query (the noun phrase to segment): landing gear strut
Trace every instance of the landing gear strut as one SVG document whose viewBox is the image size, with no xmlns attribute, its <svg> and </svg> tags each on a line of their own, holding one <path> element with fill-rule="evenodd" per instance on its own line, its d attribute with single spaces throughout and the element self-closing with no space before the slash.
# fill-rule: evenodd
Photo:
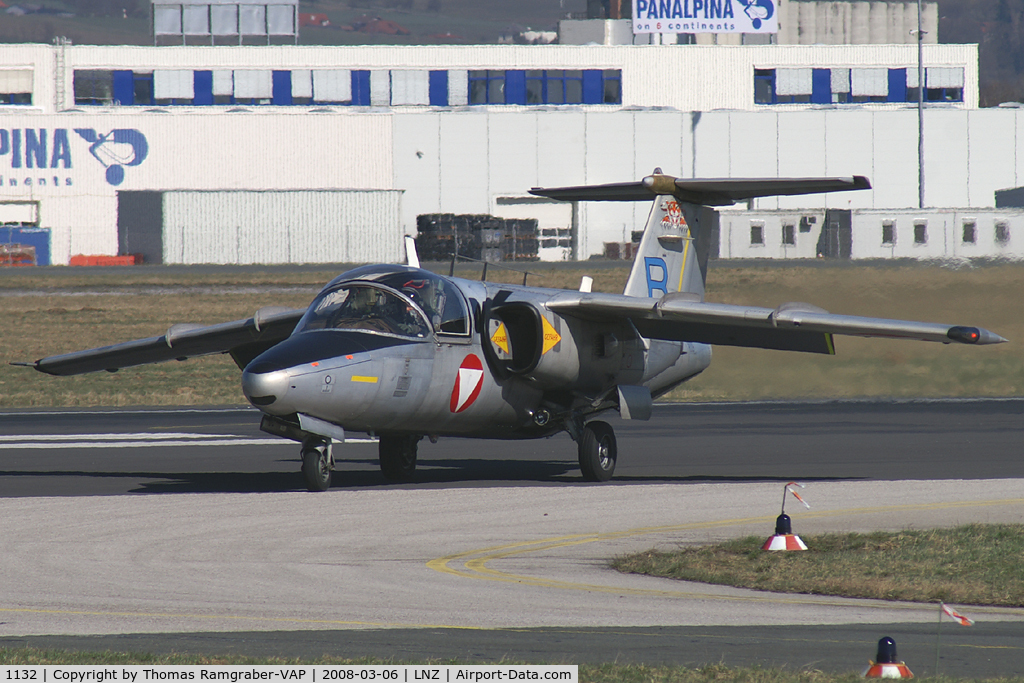
<svg viewBox="0 0 1024 683">
<path fill-rule="evenodd" d="M 388 480 L 406 481 L 411 479 L 415 473 L 417 457 L 418 443 L 422 437 L 415 435 L 387 433 L 379 435 L 379 459 L 381 471 Z"/>
<path fill-rule="evenodd" d="M 316 441 L 310 441 L 303 444 L 302 453 L 302 466 L 301 470 L 308 490 L 312 492 L 322 492 L 330 488 L 332 475 L 333 461 L 330 442 Z"/>
<path fill-rule="evenodd" d="M 612 427 L 608 423 L 601 421 L 593 421 L 583 425 L 577 442 L 578 448 L 579 464 L 585 481 L 598 482 L 605 482 L 611 479 L 615 469 L 617 454 L 617 445 Z"/>
</svg>

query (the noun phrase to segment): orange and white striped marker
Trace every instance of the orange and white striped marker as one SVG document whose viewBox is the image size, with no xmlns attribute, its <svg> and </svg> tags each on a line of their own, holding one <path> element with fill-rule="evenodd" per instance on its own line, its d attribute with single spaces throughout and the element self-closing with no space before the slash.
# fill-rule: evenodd
<svg viewBox="0 0 1024 683">
<path fill-rule="evenodd" d="M 777 518 L 776 523 L 775 534 L 768 539 L 761 548 L 765 551 L 785 551 L 808 550 L 807 546 L 800 537 L 792 533 L 791 518 L 784 511 L 786 499 L 786 493 L 792 493 L 805 507 L 810 508 L 809 504 L 791 487 L 796 486 L 803 488 L 804 486 L 796 482 L 790 482 L 785 485 L 783 496 L 781 513 Z"/>
<path fill-rule="evenodd" d="M 878 641 L 878 650 L 876 656 L 876 661 L 871 661 L 869 666 L 863 674 L 863 678 L 882 678 L 911 679 L 915 677 L 903 661 L 898 661 L 895 642 L 890 637 L 884 637 Z"/>
</svg>

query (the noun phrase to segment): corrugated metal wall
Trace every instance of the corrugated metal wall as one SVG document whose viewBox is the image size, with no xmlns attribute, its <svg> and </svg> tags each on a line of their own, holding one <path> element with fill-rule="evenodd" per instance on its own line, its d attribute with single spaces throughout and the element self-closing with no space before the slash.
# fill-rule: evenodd
<svg viewBox="0 0 1024 683">
<path fill-rule="evenodd" d="M 396 190 L 352 191 L 321 191 L 243 191 L 209 192 L 180 191 L 164 193 L 163 246 L 163 263 L 180 264 L 216 263 L 229 264 L 332 263 L 397 262 L 403 258 L 403 231 L 400 220 L 401 192 Z"/>
<path fill-rule="evenodd" d="M 607 183 L 638 179 L 660 167 L 667 173 L 684 177 L 782 177 L 867 175 L 874 186 L 870 191 L 761 199 L 754 202 L 758 209 L 872 209 L 913 207 L 917 204 L 917 112 L 825 109 L 799 112 L 707 112 L 635 111 L 591 112 L 579 110 L 517 112 L 477 110 L 454 113 L 403 114 L 394 116 L 395 186 L 408 188 L 401 222 L 413 232 L 417 212 L 495 213 L 497 197 L 525 196 L 530 187 Z M 993 207 L 996 189 L 1024 185 L 1024 111 L 1012 109 L 957 110 L 932 108 L 925 113 L 925 203 L 941 207 L 960 206 Z M 580 210 L 580 258 L 601 253 L 603 242 L 623 241 L 623 235 L 643 227 L 650 207 L 642 203 L 582 203 Z"/>
<path fill-rule="evenodd" d="M 39 226 L 52 229 L 52 263 L 65 265 L 73 254 L 118 254 L 118 191 L 221 190 L 390 190 L 394 187 L 391 115 L 373 112 L 352 113 L 260 112 L 191 109 L 157 113 L 123 108 L 113 113 L 106 111 L 47 115 L 17 112 L 6 116 L 0 128 L 9 148 L 0 156 L 0 201 L 39 201 Z M 107 174 L 112 165 L 122 166 L 122 176 L 115 185 Z M 116 140 L 114 133 L 130 133 L 138 148 Z M 31 152 L 27 143 L 30 132 L 41 154 Z"/>
</svg>

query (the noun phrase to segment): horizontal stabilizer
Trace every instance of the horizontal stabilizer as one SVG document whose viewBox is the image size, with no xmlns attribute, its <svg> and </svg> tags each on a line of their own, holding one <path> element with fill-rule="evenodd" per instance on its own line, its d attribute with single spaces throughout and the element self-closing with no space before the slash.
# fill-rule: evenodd
<svg viewBox="0 0 1024 683">
<path fill-rule="evenodd" d="M 657 300 L 609 294 L 589 294 L 568 291 L 548 303 L 546 307 L 560 314 L 599 321 L 627 317 L 645 337 L 737 346 L 834 354 L 831 335 L 843 335 L 985 345 L 1006 342 L 1004 338 L 985 329 L 967 326 L 832 314 L 808 304 L 788 303 L 775 309 L 700 302 L 685 293 L 666 295 Z"/>
<path fill-rule="evenodd" d="M 532 188 L 529 193 L 563 201 L 649 201 L 660 195 L 672 195 L 683 201 L 710 206 L 727 206 L 739 201 L 760 197 L 784 195 L 796 195 L 870 189 L 870 181 L 863 176 L 803 178 L 774 178 L 754 179 L 732 178 L 706 179 L 686 179 L 656 174 L 635 182 L 555 188 Z"/>
</svg>

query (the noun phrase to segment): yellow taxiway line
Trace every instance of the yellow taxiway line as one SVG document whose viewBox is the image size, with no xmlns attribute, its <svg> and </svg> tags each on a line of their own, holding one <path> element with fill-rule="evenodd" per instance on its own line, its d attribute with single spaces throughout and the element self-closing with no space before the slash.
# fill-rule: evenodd
<svg viewBox="0 0 1024 683">
<path fill-rule="evenodd" d="M 868 608 L 919 610 L 927 606 L 923 603 L 888 602 L 880 600 L 787 594 L 719 595 L 689 591 L 631 588 L 566 581 L 500 571 L 487 566 L 492 561 L 548 550 L 630 537 L 771 522 L 775 517 L 761 516 L 651 527 L 644 527 L 614 532 L 569 535 L 470 550 L 430 560 L 426 566 L 436 571 L 469 579 L 498 581 L 561 589 L 628 595 L 644 595 L 676 598 L 828 606 L 856 606 Z M 959 501 L 868 507 L 801 513 L 801 519 L 818 519 L 870 514 L 1000 506 L 1024 504 L 1024 498 L 1014 499 Z M 972 611 L 978 613 L 1018 614 L 1024 616 L 1024 609 L 972 606 Z M 451 567 L 451 563 L 460 563 L 463 568 Z"/>
</svg>

